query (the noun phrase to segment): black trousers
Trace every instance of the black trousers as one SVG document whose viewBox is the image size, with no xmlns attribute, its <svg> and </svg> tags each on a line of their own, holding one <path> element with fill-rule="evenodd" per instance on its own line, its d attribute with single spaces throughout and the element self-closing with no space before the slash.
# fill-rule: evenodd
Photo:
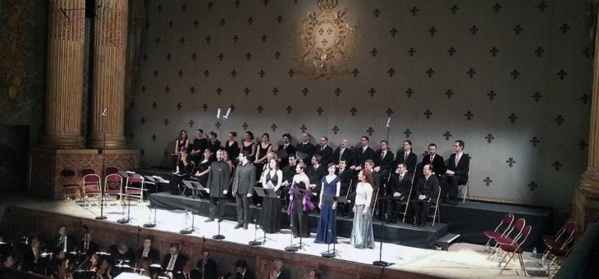
<svg viewBox="0 0 599 279">
<path fill-rule="evenodd" d="M 442 200 L 446 199 L 448 192 L 449 194 L 449 199 L 452 200 L 457 200 L 458 192 L 458 186 L 464 184 L 468 181 L 462 176 L 455 176 L 457 175 L 451 176 L 443 175 L 441 178 L 441 198 Z"/>
<path fill-rule="evenodd" d="M 218 219 L 221 220 L 224 218 L 225 204 L 225 200 L 224 198 L 214 197 L 210 197 L 209 202 L 210 200 L 209 217 L 211 219 L 216 219 L 217 209 L 218 211 Z"/>
<path fill-rule="evenodd" d="M 417 224 L 426 223 L 430 209 L 430 207 L 433 203 L 426 200 L 413 200 L 412 203 L 414 210 L 415 223 Z"/>
<path fill-rule="evenodd" d="M 250 198 L 247 197 L 247 194 L 241 194 L 237 193 L 235 194 L 236 200 L 237 218 L 238 224 L 246 224 L 250 223 Z"/>
</svg>

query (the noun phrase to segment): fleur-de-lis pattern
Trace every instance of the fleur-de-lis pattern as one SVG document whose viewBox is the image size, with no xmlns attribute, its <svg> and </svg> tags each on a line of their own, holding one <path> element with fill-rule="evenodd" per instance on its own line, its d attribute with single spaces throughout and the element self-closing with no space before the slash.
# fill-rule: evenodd
<svg viewBox="0 0 599 279">
<path fill-rule="evenodd" d="M 452 141 L 461 139 L 466 142 L 466 152 L 479 159 L 473 160 L 470 170 L 470 197 L 477 199 L 552 206 L 568 204 L 586 166 L 588 131 L 592 92 L 590 81 L 593 57 L 584 2 L 554 1 L 504 1 L 482 5 L 473 0 L 461 0 L 444 6 L 434 2 L 388 0 L 369 2 L 366 10 L 356 1 L 340 1 L 337 9 L 348 9 L 360 39 L 346 75 L 315 80 L 305 77 L 296 63 L 297 54 L 291 39 L 309 12 L 319 12 L 316 1 L 227 1 L 149 0 L 139 63 L 139 74 L 127 107 L 135 103 L 127 112 L 127 133 L 132 148 L 143 150 L 142 164 L 148 166 L 170 164 L 162 153 L 171 151 L 179 129 L 187 129 L 190 135 L 200 128 L 207 132 L 252 131 L 256 135 L 269 131 L 273 142 L 288 132 L 297 140 L 303 130 L 316 138 L 325 135 L 333 147 L 344 137 L 354 146 L 362 135 L 368 135 L 374 148 L 387 134 L 387 118 L 392 117 L 389 129 L 390 148 L 395 152 L 408 137 L 416 153 L 421 154 L 431 142 L 438 144 L 438 153 L 447 159 L 452 152 Z M 225 111 L 230 105 L 236 108 L 227 119 L 216 119 L 216 109 Z M 505 163 L 497 158 L 513 158 L 513 163 Z"/>
</svg>

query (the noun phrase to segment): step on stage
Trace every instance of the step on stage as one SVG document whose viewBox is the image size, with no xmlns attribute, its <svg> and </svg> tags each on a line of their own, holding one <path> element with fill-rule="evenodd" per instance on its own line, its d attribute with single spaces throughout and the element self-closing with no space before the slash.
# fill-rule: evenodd
<svg viewBox="0 0 599 279">
<path fill-rule="evenodd" d="M 533 226 L 533 230 L 526 244 L 526 249 L 540 245 L 542 232 L 550 230 L 551 209 L 481 202 L 468 201 L 464 204 L 460 203 L 456 206 L 441 205 L 440 209 L 441 215 L 441 223 L 436 223 L 433 227 L 430 219 L 425 227 L 417 227 L 406 223 L 384 224 L 384 231 L 381 231 L 381 222 L 375 218 L 373 224 L 375 240 L 419 248 L 433 248 L 442 237 L 449 233 L 460 235 L 458 241 L 484 245 L 487 240 L 481 232 L 488 230 L 493 230 L 505 213 L 511 212 L 515 214 L 517 218 L 525 218 L 527 223 Z M 184 210 L 191 211 L 202 216 L 208 216 L 209 202 L 205 199 L 194 199 L 178 195 L 173 195 L 168 192 L 160 192 L 149 195 L 151 206 L 171 210 Z M 337 217 L 337 228 L 338 236 L 350 238 L 353 220 L 349 218 Z M 236 206 L 234 200 L 227 200 L 225 215 L 226 220 L 236 220 Z M 319 216 L 317 213 L 310 213 L 309 218 L 310 232 L 315 233 L 317 229 Z M 251 206 L 252 212 L 251 219 L 260 221 L 261 207 Z M 289 228 L 289 220 L 285 210 L 281 222 L 281 228 Z"/>
</svg>

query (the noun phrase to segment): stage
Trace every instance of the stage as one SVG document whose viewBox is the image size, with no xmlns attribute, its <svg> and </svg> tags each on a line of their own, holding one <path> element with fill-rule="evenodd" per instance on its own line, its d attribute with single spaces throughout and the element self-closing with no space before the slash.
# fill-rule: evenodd
<svg viewBox="0 0 599 279">
<path fill-rule="evenodd" d="M 127 207 L 113 206 L 105 208 L 104 215 L 108 218 L 102 221 L 94 219 L 101 214 L 98 204 L 84 207 L 72 201 L 67 202 L 42 200 L 23 196 L 8 196 L 0 198 L 3 205 L 0 209 L 3 227 L 14 233 L 41 231 L 54 235 L 58 224 L 65 223 L 74 234 L 73 228 L 85 226 L 94 231 L 94 238 L 104 247 L 117 241 L 127 240 L 132 246 L 136 245 L 135 237 L 152 236 L 163 254 L 170 242 L 181 242 L 185 248 L 184 252 L 196 259 L 203 247 L 212 250 L 218 265 L 229 266 L 238 258 L 247 258 L 252 268 L 259 273 L 258 278 L 264 278 L 264 273 L 274 258 L 281 258 L 290 268 L 295 277 L 305 274 L 314 267 L 322 271 L 326 278 L 494 278 L 516 276 L 515 270 L 508 270 L 500 276 L 497 262 L 478 252 L 480 245 L 456 244 L 450 247 L 449 251 L 439 251 L 432 249 L 421 249 L 390 242 L 383 242 L 382 260 L 394 264 L 383 269 L 372 265 L 372 262 L 379 259 L 380 242 L 376 243 L 375 249 L 355 249 L 349 243 L 349 239 L 341 236 L 336 247 L 340 255 L 334 259 L 324 259 L 320 254 L 328 249 L 327 244 L 313 244 L 314 233 L 303 242 L 308 245 L 295 253 L 284 252 L 284 248 L 292 243 L 298 244 L 299 239 L 292 239 L 289 229 L 283 229 L 280 233 L 267 235 L 267 240 L 260 246 L 249 246 L 248 242 L 263 236 L 263 232 L 252 225 L 249 230 L 233 229 L 236 222 L 227 220 L 221 223 L 221 232 L 226 238 L 222 240 L 213 240 L 212 236 L 218 233 L 217 222 L 205 223 L 206 217 L 194 215 L 194 219 L 197 230 L 190 235 L 183 235 L 178 232 L 192 225 L 191 215 L 180 209 L 173 210 L 159 209 L 154 212 L 146 202 L 133 205 L 130 212 L 131 222 L 126 224 L 120 224 L 116 221 L 127 216 Z M 540 260 L 532 258 L 527 254 L 525 258 L 530 274 L 534 274 L 534 268 Z M 156 213 L 156 228 L 144 228 L 144 224 L 154 219 Z M 389 226 L 393 229 L 399 231 L 407 229 L 400 226 Z M 509 267 L 516 267 L 516 263 L 512 262 Z"/>
</svg>

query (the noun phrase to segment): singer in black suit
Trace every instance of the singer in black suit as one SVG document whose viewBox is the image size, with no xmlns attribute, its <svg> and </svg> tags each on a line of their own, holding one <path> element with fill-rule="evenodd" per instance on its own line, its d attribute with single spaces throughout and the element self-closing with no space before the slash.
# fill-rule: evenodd
<svg viewBox="0 0 599 279">
<path fill-rule="evenodd" d="M 160 255 L 158 250 L 152 247 L 152 239 L 148 237 L 147 237 L 143 239 L 143 246 L 138 250 L 137 255 L 138 260 L 141 260 L 148 257 L 150 264 L 157 263 L 160 261 Z"/>
<path fill-rule="evenodd" d="M 250 219 L 250 207 L 249 205 L 250 199 L 253 194 L 256 178 L 256 169 L 248 160 L 249 153 L 244 149 L 239 156 L 239 164 L 236 171 L 232 185 L 232 193 L 236 198 L 237 220 L 238 224 L 234 227 L 237 229 L 242 227 L 247 230 Z"/>
<path fill-rule="evenodd" d="M 200 272 L 200 274 L 201 278 L 208 279 L 217 279 L 218 277 L 217 265 L 216 264 L 210 257 L 210 251 L 206 250 L 205 249 L 202 253 L 202 259 L 198 260 L 196 266 Z"/>
<path fill-rule="evenodd" d="M 321 164 L 326 166 L 330 163 L 333 162 L 334 150 L 329 146 L 328 145 L 328 139 L 326 136 L 322 136 L 319 140 L 319 145 L 318 149 L 315 153 L 321 156 Z"/>
<path fill-rule="evenodd" d="M 288 132 L 282 135 L 283 144 L 278 146 L 277 153 L 280 163 L 280 168 L 282 169 L 289 164 L 289 156 L 293 154 L 295 157 L 296 153 L 296 149 L 291 143 L 291 136 Z M 286 156 L 282 156 L 283 154 L 282 150 L 284 150 L 286 154 Z M 295 175 L 295 168 L 293 168 L 293 171 Z"/>
<path fill-rule="evenodd" d="M 224 217 L 225 203 L 224 199 L 228 192 L 228 188 L 230 184 L 231 173 L 231 169 L 228 163 L 224 162 L 222 154 L 226 151 L 222 150 L 217 150 L 217 160 L 211 164 L 207 182 L 207 187 L 209 187 L 210 202 L 209 217 L 205 222 L 214 221 L 218 212 L 218 221 L 221 223 Z"/>
<path fill-rule="evenodd" d="M 398 211 L 402 207 L 398 206 L 403 202 L 409 202 L 408 197 L 410 193 L 412 180 L 412 175 L 408 173 L 406 168 L 403 164 L 399 164 L 395 172 L 390 177 L 388 189 L 389 193 L 390 199 L 387 200 L 387 207 L 386 218 L 388 222 L 395 222 L 398 215 Z"/>
<path fill-rule="evenodd" d="M 436 204 L 439 188 L 439 181 L 437 177 L 432 174 L 433 169 L 432 165 L 428 164 L 423 167 L 424 178 L 419 180 L 419 182 L 415 190 L 415 198 L 412 203 L 414 208 L 415 220 L 415 225 L 422 227 L 427 224 L 426 223 L 430 208 L 431 205 Z"/>
<path fill-rule="evenodd" d="M 435 143 L 431 143 L 428 147 L 428 154 L 423 156 L 422 165 L 431 164 L 433 167 L 433 175 L 439 177 L 445 174 L 446 168 L 444 159 L 441 155 L 437 154 L 437 147 Z"/>
<path fill-rule="evenodd" d="M 322 179 L 327 173 L 326 165 L 322 164 L 320 155 L 316 154 L 312 158 L 310 164 L 307 168 L 306 173 L 308 175 L 310 182 L 310 187 L 312 188 L 312 192 L 316 193 L 320 193 L 321 183 Z"/>
<path fill-rule="evenodd" d="M 333 154 L 333 161 L 338 167 L 340 159 L 341 160 L 345 160 L 345 162 L 350 166 L 353 162 L 353 150 L 349 147 L 347 139 L 342 139 L 339 145 L 335 150 Z"/>
<path fill-rule="evenodd" d="M 67 229 L 65 225 L 60 225 L 58 229 L 58 232 L 59 236 L 55 238 L 53 242 L 54 244 L 54 251 L 58 252 L 59 251 L 69 252 L 73 251 L 76 247 L 75 242 L 73 238 L 67 234 Z"/>
<path fill-rule="evenodd" d="M 374 162 L 375 157 L 375 153 L 373 149 L 369 147 L 369 138 L 366 136 L 362 136 L 360 140 L 361 147 L 354 150 L 354 158 L 353 165 L 349 168 L 357 172 L 364 168 L 364 165 L 367 160 L 373 160 Z"/>
<path fill-rule="evenodd" d="M 411 140 L 405 140 L 403 143 L 403 147 L 402 149 L 397 151 L 396 159 L 395 162 L 395 166 L 396 166 L 401 163 L 403 163 L 410 174 L 414 174 L 418 159 L 416 154 L 412 151 L 412 144 Z"/>
<path fill-rule="evenodd" d="M 380 174 L 380 179 L 384 179 L 379 183 L 383 184 L 387 181 L 384 181 L 387 179 L 393 168 L 394 164 L 394 155 L 388 148 L 388 143 L 385 139 L 380 142 L 380 149 L 376 153 L 374 163 L 375 161 L 375 166 L 374 170 Z"/>
<path fill-rule="evenodd" d="M 301 159 L 303 163 L 309 164 L 309 161 L 315 153 L 315 146 L 311 143 L 310 142 L 310 134 L 308 133 L 303 133 L 302 136 L 302 142 L 298 143 L 296 146 L 296 150 L 298 157 L 298 159 Z"/>
<path fill-rule="evenodd" d="M 29 238 L 29 243 L 26 247 L 22 254 L 22 259 L 21 270 L 29 272 L 42 273 L 43 269 L 40 245 L 38 238 L 35 236 Z"/>
<path fill-rule="evenodd" d="M 178 243 L 171 243 L 169 247 L 169 253 L 165 256 L 163 260 L 162 265 L 163 270 L 172 271 L 174 274 L 182 271 L 184 267 L 187 262 L 186 256 L 180 253 L 179 249 L 180 247 Z M 174 259 L 171 261 L 172 257 Z"/>
<path fill-rule="evenodd" d="M 444 199 L 449 191 L 449 198 L 448 202 L 452 205 L 457 205 L 458 186 L 467 183 L 468 181 L 470 159 L 469 155 L 463 152 L 465 145 L 464 141 L 460 140 L 455 141 L 453 146 L 455 153 L 451 155 L 448 160 L 447 169 L 445 173 L 442 177 L 442 183 L 441 198 Z"/>
</svg>

